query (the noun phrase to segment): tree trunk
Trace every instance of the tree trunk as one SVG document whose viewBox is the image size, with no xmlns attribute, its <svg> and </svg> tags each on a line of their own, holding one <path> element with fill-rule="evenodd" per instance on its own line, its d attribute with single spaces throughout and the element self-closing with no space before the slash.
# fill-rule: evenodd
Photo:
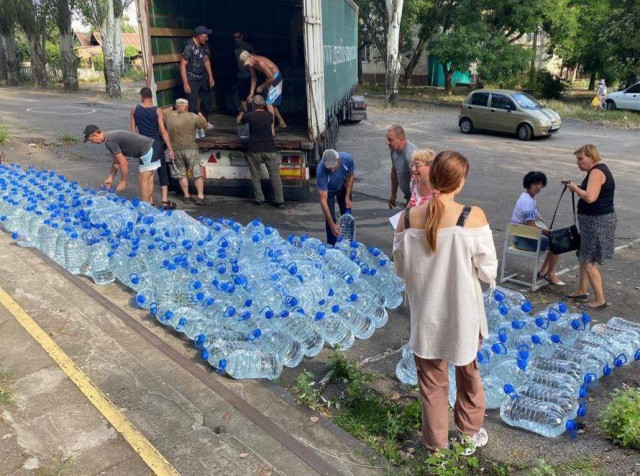
<svg viewBox="0 0 640 476">
<path fill-rule="evenodd" d="M 387 49 L 387 68 L 385 82 L 385 94 L 387 103 L 394 104 L 397 102 L 398 88 L 401 66 L 401 57 L 399 49 L 399 45 L 400 25 L 404 0 L 386 0 L 386 6 L 388 22 Z"/>
<path fill-rule="evenodd" d="M 430 35 L 424 35 L 419 38 L 418 44 L 417 44 L 407 65 L 404 70 L 405 85 L 411 85 L 413 72 L 419 61 L 426 47 Z"/>
<path fill-rule="evenodd" d="M 42 49 L 41 37 L 35 32 L 29 32 L 25 31 L 25 35 L 27 40 L 29 51 L 31 67 L 31 79 L 35 87 L 46 87 L 48 84 L 48 79 L 46 69 L 46 60 L 44 52 Z"/>
<path fill-rule="evenodd" d="M 532 84 L 535 79 L 536 71 L 536 66 L 538 54 L 537 49 L 538 31 L 537 27 L 533 37 L 532 49 L 534 53 L 530 66 L 530 80 Z"/>
<path fill-rule="evenodd" d="M 17 51 L 15 39 L 15 27 L 12 25 L 6 35 L 2 35 L 2 41 L 6 58 L 6 81 L 9 86 L 17 86 L 19 82 L 19 71 L 20 67 L 18 58 L 17 57 Z"/>
<path fill-rule="evenodd" d="M 575 83 L 577 75 L 577 70 L 578 72 L 579 65 L 577 65 L 573 68 L 572 77 L 572 83 Z"/>
<path fill-rule="evenodd" d="M 0 34 L 0 82 L 8 82 L 7 56 L 5 41 L 4 36 Z"/>
<path fill-rule="evenodd" d="M 455 71 L 452 65 L 450 66 L 446 64 L 442 63 L 444 72 L 445 80 L 445 91 L 446 91 L 448 95 L 452 95 L 452 79 Z"/>
<path fill-rule="evenodd" d="M 68 0 L 56 0 L 56 23 L 60 32 L 59 38 L 60 42 L 60 58 L 63 81 L 63 86 L 64 90 L 79 90 L 77 70 L 78 64 L 78 59 L 75 55 L 73 47 L 73 38 L 71 24 L 71 13 Z"/>
<path fill-rule="evenodd" d="M 114 14 L 114 0 L 106 0 L 106 17 L 99 27 L 102 39 L 102 48 L 104 59 L 104 74 L 106 86 L 105 87 L 108 98 L 117 98 L 121 97 L 121 87 L 120 83 L 121 77 L 121 67 L 122 57 L 118 58 L 116 39 L 116 35 L 121 35 L 120 31 L 116 29 L 116 20 Z"/>
<path fill-rule="evenodd" d="M 596 77 L 597 72 L 596 71 L 592 71 L 590 75 L 590 79 L 589 83 L 588 90 L 591 91 L 595 89 Z"/>
</svg>

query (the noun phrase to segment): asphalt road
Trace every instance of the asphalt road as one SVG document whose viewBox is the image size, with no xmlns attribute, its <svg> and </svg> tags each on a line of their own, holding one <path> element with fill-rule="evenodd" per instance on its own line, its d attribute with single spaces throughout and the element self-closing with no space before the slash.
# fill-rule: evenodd
<svg viewBox="0 0 640 476">
<path fill-rule="evenodd" d="M 589 141 L 597 145 L 614 175 L 617 184 L 615 204 L 619 219 L 615 245 L 623 247 L 616 259 L 604 269 L 607 294 L 611 307 L 595 319 L 601 322 L 615 314 L 638 320 L 640 251 L 635 243 L 640 237 L 640 209 L 638 205 L 638 132 L 608 129 L 572 120 L 565 120 L 562 130 L 552 138 L 522 142 L 513 137 L 491 134 L 462 135 L 457 129 L 457 108 L 413 106 L 385 109 L 375 106 L 369 107 L 369 120 L 341 128 L 339 148 L 353 154 L 357 163 L 354 214 L 358 222 L 358 240 L 390 251 L 393 235 L 387 220 L 392 213 L 388 208 L 390 158 L 385 142 L 386 129 L 393 123 L 403 124 L 409 139 L 419 147 L 429 147 L 435 150 L 456 149 L 470 160 L 471 170 L 460 200 L 485 209 L 494 234 L 497 250 L 501 253 L 504 227 L 508 222 L 515 202 L 522 190 L 521 179 L 528 170 L 543 170 L 549 178 L 549 184 L 538 199 L 544 219 L 550 218 L 561 190 L 560 180 L 566 178 L 581 182 L 582 176 L 575 164 L 573 150 Z M 134 101 L 107 102 L 90 90 L 75 94 L 0 88 L 0 120 L 8 125 L 11 140 L 3 148 L 8 161 L 55 169 L 85 186 L 98 187 L 108 170 L 109 157 L 104 147 L 79 143 L 63 145 L 60 138 L 68 134 L 80 138 L 84 124 L 95 123 L 106 129 L 128 129 L 128 110 Z M 616 373 L 596 390 L 593 411 L 587 419 L 587 437 L 578 446 L 563 438 L 549 446 L 549 440 L 504 427 L 495 411 L 488 414 L 487 425 L 493 440 L 483 453 L 493 459 L 519 461 L 543 457 L 548 461 L 562 462 L 604 454 L 603 458 L 620 472 L 638 471 L 640 456 L 615 450 L 596 429 L 595 418 L 608 399 L 609 392 L 623 384 L 640 385 L 636 363 L 635 370 L 628 366 Z M 308 233 L 324 240 L 324 224 L 320 210 L 312 195 L 310 202 L 288 203 L 284 212 L 268 207 L 257 209 L 244 200 L 230 197 L 211 197 L 209 206 L 178 205 L 194 215 L 227 216 L 245 223 L 257 216 L 279 228 L 282 233 Z M 393 373 L 399 356 L 397 351 L 409 336 L 408 311 L 402 307 L 390 313 L 389 323 L 367 341 L 359 341 L 347 353 L 347 357 L 382 375 L 375 384 L 381 392 L 400 392 L 403 397 L 411 398 L 412 391 L 398 384 Z M 317 358 L 304 360 L 298 368 L 285 370 L 279 381 L 282 386 L 290 385 L 304 368 L 322 376 L 331 350 L 325 349 Z M 572 287 L 576 281 L 576 259 L 570 255 L 562 258 L 563 278 Z M 563 289 L 547 287 L 530 297 L 540 306 L 558 298 Z M 558 225 L 568 224 L 571 213 L 568 199 L 559 210 Z M 130 180 L 125 195 L 136 195 L 135 180 Z M 134 85 L 128 89 L 134 91 L 140 86 Z"/>
</svg>

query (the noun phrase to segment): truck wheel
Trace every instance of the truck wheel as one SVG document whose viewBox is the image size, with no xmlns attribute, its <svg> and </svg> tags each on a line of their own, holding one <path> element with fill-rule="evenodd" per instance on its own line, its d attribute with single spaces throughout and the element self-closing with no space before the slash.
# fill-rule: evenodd
<svg viewBox="0 0 640 476">
<path fill-rule="evenodd" d="M 526 141 L 530 140 L 533 136 L 533 131 L 531 127 L 527 124 L 524 123 L 519 125 L 517 131 L 517 135 L 520 140 Z"/>
<path fill-rule="evenodd" d="M 459 125 L 461 132 L 465 134 L 469 134 L 473 133 L 474 129 L 471 119 L 467 118 L 463 118 L 460 122 Z"/>
</svg>

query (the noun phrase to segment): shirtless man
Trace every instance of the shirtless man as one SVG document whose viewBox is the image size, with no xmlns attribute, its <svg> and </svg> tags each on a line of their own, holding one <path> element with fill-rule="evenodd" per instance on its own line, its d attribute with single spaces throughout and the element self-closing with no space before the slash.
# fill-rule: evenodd
<svg viewBox="0 0 640 476">
<path fill-rule="evenodd" d="M 278 121 L 279 128 L 286 128 L 287 126 L 278 109 L 281 103 L 282 97 L 283 77 L 278 68 L 271 60 L 265 57 L 251 54 L 247 50 L 240 53 L 239 59 L 244 65 L 250 68 L 251 76 L 251 87 L 249 95 L 247 99 L 249 102 L 254 94 L 261 94 L 265 88 L 268 88 L 268 94 L 266 100 L 267 109 L 271 112 Z M 257 71 L 262 73 L 267 77 L 264 83 L 256 87 L 257 79 Z"/>
</svg>

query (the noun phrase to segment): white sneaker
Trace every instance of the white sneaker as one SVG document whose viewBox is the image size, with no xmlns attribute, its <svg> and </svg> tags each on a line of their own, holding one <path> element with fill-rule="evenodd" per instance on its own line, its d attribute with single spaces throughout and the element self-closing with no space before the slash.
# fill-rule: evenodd
<svg viewBox="0 0 640 476">
<path fill-rule="evenodd" d="M 488 442 L 488 436 L 487 431 L 482 427 L 477 433 L 471 436 L 463 435 L 462 442 L 466 447 L 462 454 L 465 456 L 469 456 L 475 453 L 476 449 L 485 446 Z"/>
</svg>

